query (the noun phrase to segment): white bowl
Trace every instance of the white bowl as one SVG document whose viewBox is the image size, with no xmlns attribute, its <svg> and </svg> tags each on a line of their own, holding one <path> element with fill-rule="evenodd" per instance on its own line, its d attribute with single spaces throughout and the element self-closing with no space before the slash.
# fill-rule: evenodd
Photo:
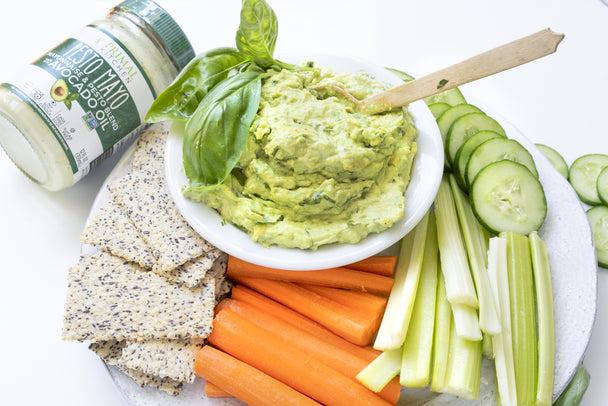
<svg viewBox="0 0 608 406">
<path fill-rule="evenodd" d="M 441 137 L 434 118 L 422 100 L 408 106 L 419 132 L 417 140 L 418 150 L 412 167 L 411 180 L 406 192 L 406 202 L 404 218 L 388 229 L 380 233 L 371 234 L 357 244 L 330 244 L 322 246 L 315 251 L 307 250 L 282 248 L 274 246 L 267 248 L 252 241 L 248 234 L 231 224 L 226 224 L 217 212 L 203 204 L 190 201 L 183 196 L 182 187 L 187 184 L 182 162 L 182 133 L 178 126 L 172 126 L 166 147 L 165 162 L 166 176 L 171 193 L 180 212 L 193 228 L 208 241 L 225 252 L 248 262 L 271 267 L 290 270 L 315 270 L 342 266 L 365 258 L 380 252 L 396 243 L 418 223 L 431 206 L 439 186 L 443 170 L 444 155 Z M 380 81 L 396 85 L 403 83 L 398 77 L 381 67 L 351 58 L 323 55 L 302 54 L 280 59 L 295 63 L 311 60 L 320 65 L 328 66 L 337 71 L 350 72 L 365 71 Z"/>
</svg>

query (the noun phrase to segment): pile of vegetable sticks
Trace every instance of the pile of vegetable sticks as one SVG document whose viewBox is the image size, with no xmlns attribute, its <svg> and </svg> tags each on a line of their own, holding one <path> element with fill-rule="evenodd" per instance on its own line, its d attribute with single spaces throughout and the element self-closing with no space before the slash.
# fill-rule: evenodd
<svg viewBox="0 0 608 406">
<path fill-rule="evenodd" d="M 233 257 L 229 257 L 227 275 L 237 283 L 229 299 L 225 299 L 217 306 L 213 329 L 209 342 L 198 354 L 195 361 L 195 372 L 206 380 L 205 391 L 207 396 L 235 396 L 250 405 L 303 404 L 353 405 L 363 402 L 372 405 L 395 405 L 402 389 L 398 379 L 392 379 L 382 390 L 375 392 L 367 388 L 356 379 L 356 375 L 379 355 L 370 345 L 380 324 L 393 283 L 392 277 L 397 260 L 396 256 L 375 256 L 344 268 L 319 271 L 284 271 L 250 264 Z"/>
<path fill-rule="evenodd" d="M 552 404 L 554 364 L 554 332 L 550 269 L 546 246 L 535 231 L 526 236 L 508 231 L 493 237 L 486 232 L 474 216 L 467 198 L 450 174 L 442 180 L 433 210 L 403 241 L 393 287 L 382 323 L 373 346 L 384 352 L 358 375 L 358 379 L 373 390 L 381 390 L 387 381 L 399 375 L 401 384 L 410 387 L 428 387 L 433 391 L 451 394 L 475 400 L 479 394 L 482 354 L 494 359 L 498 395 L 502 405 L 529 405 L 548 406 Z"/>
<path fill-rule="evenodd" d="M 375 256 L 347 267 L 316 271 L 285 271 L 254 265 L 230 256 L 226 274 L 237 283 L 230 297 L 218 305 L 209 344 L 196 357 L 195 372 L 206 380 L 205 391 L 208 397 L 234 395 L 250 405 L 307 404 L 348 405 L 357 404 L 385 405 L 398 403 L 402 386 L 428 389 L 469 399 L 478 398 L 483 354 L 494 360 L 497 390 L 501 405 L 551 405 L 553 396 L 554 340 L 550 269 L 546 247 L 536 232 L 526 236 L 510 232 L 491 237 L 475 218 L 467 198 L 449 174 L 442 181 L 434 207 L 402 241 L 398 262 L 396 256 Z"/>
</svg>

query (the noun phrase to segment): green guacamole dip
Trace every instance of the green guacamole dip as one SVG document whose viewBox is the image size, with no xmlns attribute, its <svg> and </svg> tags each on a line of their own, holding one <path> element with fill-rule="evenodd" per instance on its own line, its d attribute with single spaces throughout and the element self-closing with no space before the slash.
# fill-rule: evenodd
<svg viewBox="0 0 608 406">
<path fill-rule="evenodd" d="M 275 245 L 288 248 L 315 249 L 324 244 L 337 243 L 357 243 L 369 234 L 383 231 L 403 217 L 405 202 L 404 193 L 409 182 L 411 165 L 416 152 L 415 140 L 418 133 L 406 109 L 397 109 L 384 114 L 368 115 L 356 111 L 352 103 L 342 97 L 323 94 L 316 89 L 329 84 L 339 85 L 361 99 L 384 90 L 385 86 L 365 74 L 337 73 L 326 67 L 315 67 L 311 70 L 277 72 L 264 79 L 258 113 L 251 126 L 248 144 L 240 160 L 225 182 L 210 190 L 195 193 L 185 189 L 185 196 L 193 200 L 200 201 L 217 210 L 226 221 L 234 224 L 249 234 L 253 240 L 265 246 Z"/>
</svg>

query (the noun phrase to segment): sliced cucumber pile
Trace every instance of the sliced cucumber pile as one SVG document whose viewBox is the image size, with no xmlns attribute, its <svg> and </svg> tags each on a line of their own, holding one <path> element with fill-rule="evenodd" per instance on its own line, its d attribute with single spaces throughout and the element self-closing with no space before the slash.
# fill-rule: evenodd
<svg viewBox="0 0 608 406">
<path fill-rule="evenodd" d="M 446 169 L 453 172 L 461 187 L 469 196 L 474 214 L 482 225 L 491 232 L 498 234 L 503 231 L 512 231 L 527 234 L 540 228 L 546 216 L 547 208 L 545 195 L 532 157 L 527 150 L 516 141 L 507 139 L 507 134 L 496 120 L 488 116 L 478 107 L 468 103 L 458 88 L 454 88 L 423 99 L 435 118 L 444 143 Z M 408 74 L 394 69 L 386 68 L 407 82 L 414 78 Z"/>
<path fill-rule="evenodd" d="M 540 228 L 546 216 L 547 208 L 545 194 L 539 179 L 535 163 L 530 153 L 517 141 L 508 138 L 504 128 L 493 118 L 487 115 L 479 108 L 466 102 L 460 91 L 456 92 L 452 89 L 424 100 L 436 119 L 444 144 L 446 169 L 453 172 L 461 188 L 468 194 L 475 215 L 483 226 L 491 232 L 513 231 L 527 234 Z"/>
</svg>

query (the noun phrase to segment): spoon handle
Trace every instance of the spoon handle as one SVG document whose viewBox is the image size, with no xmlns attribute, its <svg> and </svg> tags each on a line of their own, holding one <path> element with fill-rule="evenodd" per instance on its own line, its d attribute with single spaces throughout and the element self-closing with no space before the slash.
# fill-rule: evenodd
<svg viewBox="0 0 608 406">
<path fill-rule="evenodd" d="M 529 62 L 555 52 L 564 35 L 556 33 L 547 28 L 538 32 L 490 50 L 443 69 L 393 88 L 389 90 L 367 98 L 361 101 L 361 107 L 369 107 L 376 106 L 383 109 L 399 107 L 446 90 L 474 81 Z"/>
</svg>

